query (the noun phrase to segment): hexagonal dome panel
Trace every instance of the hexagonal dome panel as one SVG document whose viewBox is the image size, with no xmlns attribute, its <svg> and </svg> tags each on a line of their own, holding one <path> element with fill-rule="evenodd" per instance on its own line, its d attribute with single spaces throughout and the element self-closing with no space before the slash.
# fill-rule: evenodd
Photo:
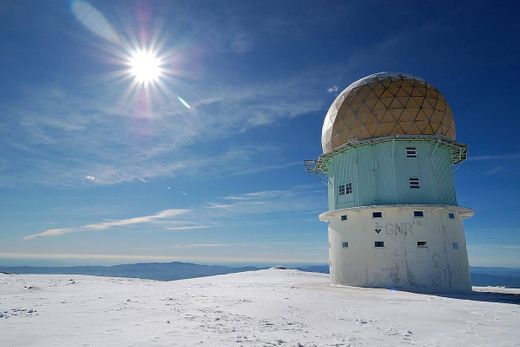
<svg viewBox="0 0 520 347">
<path fill-rule="evenodd" d="M 388 73 L 382 72 L 365 77 L 353 83 L 340 93 L 330 107 L 325 118 L 322 130 L 322 144 L 323 152 L 327 153 L 344 144 L 364 139 L 400 135 L 440 135 L 455 140 L 455 125 L 452 112 L 443 95 L 434 87 L 418 77 L 399 73 Z"/>
</svg>

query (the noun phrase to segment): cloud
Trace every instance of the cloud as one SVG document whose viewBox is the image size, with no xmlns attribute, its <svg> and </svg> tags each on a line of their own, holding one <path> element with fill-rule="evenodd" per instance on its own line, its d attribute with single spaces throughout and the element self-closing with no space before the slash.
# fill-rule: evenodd
<svg viewBox="0 0 520 347">
<path fill-rule="evenodd" d="M 333 86 L 333 87 L 328 88 L 328 93 L 336 93 L 338 91 L 338 87 L 337 86 Z"/>
<path fill-rule="evenodd" d="M 233 211 L 231 207 L 230 206 L 232 205 L 219 204 L 211 202 L 208 202 L 208 205 L 204 207 L 210 209 L 224 209 L 229 211 Z"/>
<path fill-rule="evenodd" d="M 228 247 L 233 246 L 232 244 L 224 243 L 209 243 L 207 244 L 186 244 L 174 245 L 168 247 L 170 248 L 175 249 L 179 249 L 198 248 L 213 248 Z"/>
<path fill-rule="evenodd" d="M 302 161 L 295 161 L 293 162 L 284 163 L 276 164 L 255 165 L 251 165 L 250 167 L 245 167 L 241 168 L 235 167 L 233 171 L 229 175 L 235 176 L 239 176 L 262 172 L 266 171 L 277 170 L 283 169 L 296 166 L 303 166 Z"/>
<path fill-rule="evenodd" d="M 497 166 L 493 168 L 485 172 L 484 171 L 484 175 L 488 175 L 489 176 L 494 175 L 498 173 L 503 170 L 503 167 L 501 166 Z"/>
<path fill-rule="evenodd" d="M 225 196 L 223 199 L 228 200 L 252 200 L 262 198 L 277 198 L 291 196 L 295 195 L 295 192 L 288 190 L 267 190 L 265 191 L 261 191 L 246 193 L 238 195 Z"/>
<path fill-rule="evenodd" d="M 108 221 L 86 225 L 73 227 L 49 229 L 39 233 L 29 235 L 23 238 L 25 240 L 30 240 L 39 237 L 55 237 L 71 233 L 95 231 L 110 229 L 116 227 L 127 226 L 146 223 L 152 223 L 161 220 L 184 215 L 191 211 L 187 209 L 167 209 L 169 210 L 164 210 L 152 215 L 136 217 L 112 221 Z"/>
<path fill-rule="evenodd" d="M 318 213 L 323 207 L 325 199 L 323 201 L 316 197 L 319 194 L 325 194 L 325 190 L 319 192 L 312 186 L 307 185 L 303 186 L 293 186 L 286 190 L 266 190 L 225 196 L 219 199 L 222 201 L 212 202 L 205 206 L 206 209 L 212 209 L 217 212 L 231 216 L 238 217 L 245 215 L 260 214 L 271 214 L 271 217 L 276 214 L 288 218 L 288 212 L 291 216 L 295 216 L 299 213 Z M 242 219 L 239 223 L 245 223 Z M 254 222 L 254 220 L 248 220 Z"/>
<path fill-rule="evenodd" d="M 323 111 L 326 101 L 313 92 L 312 84 L 321 83 L 303 75 L 288 79 L 234 86 L 207 82 L 195 83 L 185 93 L 190 100 L 191 109 L 173 105 L 171 98 L 160 93 L 152 93 L 145 113 L 140 111 L 139 100 L 126 97 L 115 88 L 87 91 L 80 94 L 54 86 L 26 87 L 26 96 L 0 105 L 0 114 L 10 115 L 0 119 L 0 186 L 15 186 L 29 182 L 43 185 L 72 187 L 91 182 L 102 185 L 180 175 L 191 175 L 208 171 L 219 173 L 250 174 L 267 170 L 274 170 L 300 164 L 295 162 L 288 163 L 282 158 L 274 161 L 270 152 L 254 143 L 229 148 L 229 141 L 223 141 L 254 128 L 265 127 L 284 119 L 290 119 L 316 111 Z M 215 145 L 212 154 L 197 150 L 199 142 Z M 246 161 L 235 160 L 242 156 Z M 262 162 L 257 159 L 263 155 Z"/>
<path fill-rule="evenodd" d="M 165 228 L 165 230 L 174 231 L 179 231 L 192 230 L 209 228 L 209 226 L 207 225 L 187 225 L 185 226 L 177 226 L 169 227 Z"/>
<path fill-rule="evenodd" d="M 295 219 L 301 223 L 316 222 L 318 218 L 305 220 L 301 216 L 312 212 L 316 216 L 325 206 L 325 198 L 321 199 L 317 198 L 317 194 L 325 195 L 325 190 L 319 192 L 316 186 L 310 185 L 292 187 L 286 190 L 265 190 L 224 196 L 213 201 L 204 201 L 194 204 L 187 209 L 176 209 L 166 210 L 152 215 L 112 221 L 107 221 L 76 227 L 48 229 L 40 233 L 28 235 L 23 239 L 28 240 L 38 237 L 49 236 L 57 236 L 72 233 L 101 230 L 125 226 L 148 223 L 152 223 L 157 229 L 174 232 L 207 229 L 219 230 L 223 228 L 266 225 L 280 220 Z M 266 215 L 269 215 L 268 221 L 264 220 Z M 182 216 L 182 218 L 173 218 Z"/>
<path fill-rule="evenodd" d="M 520 157 L 520 153 L 511 153 L 507 154 L 490 155 L 470 156 L 467 160 L 476 161 L 499 160 L 508 160 L 519 159 Z"/>
</svg>

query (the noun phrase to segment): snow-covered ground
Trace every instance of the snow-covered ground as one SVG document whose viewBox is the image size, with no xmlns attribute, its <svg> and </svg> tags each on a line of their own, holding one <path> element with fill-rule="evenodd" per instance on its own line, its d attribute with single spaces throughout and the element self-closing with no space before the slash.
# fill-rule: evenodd
<svg viewBox="0 0 520 347">
<path fill-rule="evenodd" d="M 90 345 L 135 345 L 139 346 L 160 345 L 189 345 L 226 346 L 232 345 L 283 346 L 384 346 L 407 345 L 432 346 L 520 346 L 520 306 L 516 296 L 502 294 L 479 294 L 468 300 L 425 294 L 419 294 L 383 289 L 368 289 L 328 286 L 328 275 L 288 270 L 269 269 L 257 271 L 169 282 L 147 280 L 68 275 L 0 275 L 0 345 L 12 346 L 25 345 L 48 345 L 67 346 Z M 512 298 L 516 303 L 495 302 L 504 298 Z M 494 288 L 479 288 L 480 291 L 494 291 Z"/>
</svg>

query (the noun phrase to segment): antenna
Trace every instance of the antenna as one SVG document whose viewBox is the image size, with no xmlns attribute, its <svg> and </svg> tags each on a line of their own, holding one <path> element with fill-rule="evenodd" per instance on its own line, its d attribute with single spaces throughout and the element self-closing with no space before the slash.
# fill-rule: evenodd
<svg viewBox="0 0 520 347">
<path fill-rule="evenodd" d="M 317 160 L 304 160 L 304 166 L 308 173 L 317 173 Z"/>
</svg>

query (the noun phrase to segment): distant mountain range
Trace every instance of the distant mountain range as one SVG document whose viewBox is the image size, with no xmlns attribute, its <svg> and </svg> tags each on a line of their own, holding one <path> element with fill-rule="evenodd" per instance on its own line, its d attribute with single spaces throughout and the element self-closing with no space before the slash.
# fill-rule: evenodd
<svg viewBox="0 0 520 347">
<path fill-rule="evenodd" d="M 472 282 L 474 286 L 501 286 L 515 288 L 520 288 L 520 269 L 511 268 L 493 267 L 471 267 L 471 274 Z"/>
<path fill-rule="evenodd" d="M 74 274 L 117 277 L 137 278 L 159 280 L 167 281 L 217 275 L 255 270 L 260 269 L 257 267 L 233 267 L 213 265 L 204 265 L 189 263 L 175 262 L 169 263 L 146 263 L 126 264 L 110 266 L 85 266 L 63 267 L 34 267 L 30 266 L 6 267 L 0 266 L 0 272 L 20 274 Z"/>
<path fill-rule="evenodd" d="M 215 265 L 204 265 L 191 263 L 177 262 L 169 263 L 146 263 L 126 264 L 110 266 L 86 266 L 64 267 L 38 267 L 26 266 L 10 267 L 0 266 L 0 272 L 6 273 L 25 274 L 75 274 L 116 277 L 138 278 L 168 281 L 241 272 L 261 269 L 266 267 L 247 266 L 243 267 L 235 267 Z M 520 269 L 495 267 L 472 267 L 471 272 L 472 282 L 474 286 L 501 286 L 515 288 L 520 288 Z M 327 265 L 317 265 L 313 266 L 300 266 L 292 267 L 303 271 L 323 273 L 329 273 L 329 269 Z"/>
</svg>

